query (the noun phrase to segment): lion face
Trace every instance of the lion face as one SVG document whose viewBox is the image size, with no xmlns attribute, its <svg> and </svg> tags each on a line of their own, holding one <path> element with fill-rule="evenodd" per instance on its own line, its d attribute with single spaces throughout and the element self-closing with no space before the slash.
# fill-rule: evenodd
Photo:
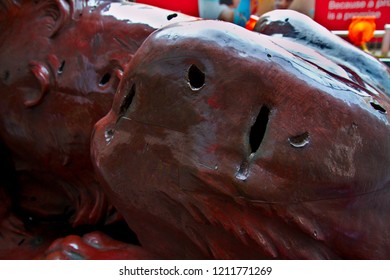
<svg viewBox="0 0 390 280">
<path fill-rule="evenodd" d="M 202 21 L 174 25 L 158 30 L 147 39 L 131 61 L 118 90 L 110 113 L 96 124 L 92 148 L 95 166 L 110 198 L 136 233 L 142 245 L 152 252 L 167 258 L 214 258 L 237 259 L 260 258 L 388 258 L 388 245 L 383 234 L 388 227 L 384 221 L 389 204 L 389 136 L 388 97 L 382 93 L 375 95 L 354 85 L 343 68 L 314 50 L 299 44 L 250 32 L 227 23 L 211 21 Z M 372 105 L 380 103 L 385 112 Z"/>
<path fill-rule="evenodd" d="M 1 65 L 0 70 L 0 89 L 2 100 L 0 107 L 0 138 L 11 152 L 18 172 L 22 178 L 22 207 L 39 215 L 61 215 L 72 212 L 77 225 L 84 222 L 94 223 L 107 213 L 107 202 L 96 181 L 90 159 L 90 137 L 94 124 L 109 111 L 115 92 L 124 69 L 135 52 L 149 34 L 157 28 L 145 17 L 143 22 L 139 18 L 139 9 L 147 9 L 134 4 L 104 3 L 97 7 L 86 7 L 80 10 L 75 9 L 72 2 L 60 1 L 21 1 L 21 3 L 4 7 L 2 20 L 0 25 L 4 35 L 0 40 Z M 169 12 L 149 7 L 162 23 L 169 24 L 167 16 Z M 124 5 L 123 9 L 127 8 L 127 18 L 116 16 L 119 5 Z M 40 200 L 50 188 L 51 202 Z"/>
</svg>

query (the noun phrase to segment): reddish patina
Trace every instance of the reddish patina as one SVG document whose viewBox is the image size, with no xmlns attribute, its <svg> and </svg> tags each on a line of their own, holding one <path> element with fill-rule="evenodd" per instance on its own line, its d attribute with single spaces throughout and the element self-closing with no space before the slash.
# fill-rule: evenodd
<svg viewBox="0 0 390 280">
<path fill-rule="evenodd" d="M 102 191 L 95 177 L 90 158 L 90 137 L 94 124 L 108 112 L 125 66 L 148 35 L 158 28 L 176 21 L 194 19 L 184 15 L 143 5 L 101 2 L 100 6 L 89 6 L 81 1 L 76 2 L 59 0 L 27 1 L 1 1 L 0 6 L 0 90 L 1 94 L 0 111 L 0 138 L 2 150 L 10 160 L 3 162 L 10 169 L 6 185 L 7 195 L 1 189 L 0 198 L 13 196 L 10 203 L 2 203 L 0 217 L 11 211 L 12 223 L 3 216 L 0 243 L 0 258 L 29 258 L 37 252 L 36 248 L 47 247 L 48 239 L 45 229 L 38 236 L 34 231 L 47 226 L 54 232 L 60 229 L 54 236 L 62 236 L 73 227 L 107 224 L 117 219 L 117 214 Z"/>
<path fill-rule="evenodd" d="M 389 259 L 390 253 L 388 211 L 390 207 L 390 178 L 389 71 L 383 64 L 344 42 L 334 41 L 334 36 L 309 19 L 279 11 L 269 14 L 259 21 L 258 31 L 268 35 L 251 32 L 232 24 L 215 21 L 200 21 L 172 12 L 130 3 L 103 3 L 96 7 L 83 7 L 64 0 L 34 1 L 1 1 L 0 34 L 0 158 L 0 234 L 0 258 L 95 259 L 144 259 L 152 258 L 185 259 L 339 259 Z"/>
<path fill-rule="evenodd" d="M 96 124 L 92 148 L 95 165 L 109 196 L 137 235 L 142 246 L 162 258 L 187 259 L 207 258 L 228 259 L 341 259 L 390 259 L 389 225 L 388 212 L 390 206 L 390 152 L 389 97 L 379 87 L 372 91 L 356 81 L 348 70 L 351 62 L 346 65 L 324 54 L 311 45 L 248 31 L 228 23 L 209 21 L 200 21 L 168 26 L 153 33 L 136 53 L 120 85 L 110 113 Z M 362 75 L 360 79 L 367 85 L 371 82 Z"/>
</svg>

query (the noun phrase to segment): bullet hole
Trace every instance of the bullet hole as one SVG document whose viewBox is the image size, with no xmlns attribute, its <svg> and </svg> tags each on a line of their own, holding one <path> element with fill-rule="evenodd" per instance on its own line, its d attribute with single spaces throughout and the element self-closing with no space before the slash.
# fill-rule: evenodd
<svg viewBox="0 0 390 280">
<path fill-rule="evenodd" d="M 373 108 L 381 113 L 385 114 L 387 111 L 380 105 L 374 102 L 370 102 L 370 103 Z"/>
<path fill-rule="evenodd" d="M 125 97 L 120 107 L 119 116 L 124 116 L 124 115 L 127 111 L 132 103 L 134 97 L 136 92 L 136 88 L 135 83 L 131 88 L 129 92 Z"/>
<path fill-rule="evenodd" d="M 62 62 L 59 68 L 58 69 L 57 73 L 59 74 L 63 73 L 64 68 L 65 64 L 65 60 L 63 61 Z"/>
<path fill-rule="evenodd" d="M 271 54 L 267 54 L 267 57 L 270 58 L 273 56 Z"/>
<path fill-rule="evenodd" d="M 168 21 L 172 20 L 172 19 L 177 17 L 179 15 L 177 13 L 173 13 L 173 14 L 168 15 L 167 18 Z"/>
<path fill-rule="evenodd" d="M 304 132 L 304 133 L 299 135 L 290 137 L 288 140 L 291 146 L 295 147 L 296 148 L 301 148 L 306 146 L 310 141 L 310 137 L 308 132 Z"/>
<path fill-rule="evenodd" d="M 266 106 L 262 106 L 262 107 L 258 115 L 254 124 L 252 125 L 249 136 L 249 142 L 252 154 L 256 152 L 260 146 L 263 140 L 265 134 L 269 119 L 270 109 Z"/>
<path fill-rule="evenodd" d="M 198 90 L 202 88 L 204 86 L 205 82 L 205 74 L 195 65 L 191 65 L 191 66 L 188 71 L 188 81 L 190 86 L 192 90 Z"/>
<path fill-rule="evenodd" d="M 99 83 L 99 86 L 104 86 L 109 82 L 111 78 L 111 74 L 109 73 L 105 73 L 107 74 L 104 74 Z"/>
</svg>

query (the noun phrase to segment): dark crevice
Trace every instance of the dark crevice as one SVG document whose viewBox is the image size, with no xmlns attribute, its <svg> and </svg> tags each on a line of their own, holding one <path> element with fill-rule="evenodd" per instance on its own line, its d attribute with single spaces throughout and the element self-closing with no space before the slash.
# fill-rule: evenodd
<svg viewBox="0 0 390 280">
<path fill-rule="evenodd" d="M 195 65 L 191 65 L 191 66 L 188 71 L 188 80 L 190 85 L 193 90 L 198 90 L 205 85 L 205 74 Z"/>
<path fill-rule="evenodd" d="M 266 106 L 262 106 L 262 107 L 258 115 L 254 124 L 252 125 L 249 136 L 249 142 L 252 154 L 257 152 L 263 140 L 265 134 L 269 119 L 270 109 Z"/>
<path fill-rule="evenodd" d="M 63 61 L 62 62 L 59 68 L 58 69 L 57 73 L 59 74 L 63 73 L 64 68 L 65 64 L 65 60 Z"/>
<path fill-rule="evenodd" d="M 384 114 L 387 112 L 382 106 L 374 102 L 370 102 L 371 106 L 376 110 Z"/>
<path fill-rule="evenodd" d="M 103 226 L 99 224 L 97 225 L 85 225 L 72 229 L 71 234 L 75 234 L 81 236 L 96 231 L 102 232 L 112 238 L 119 241 L 129 243 L 127 244 L 139 245 L 138 237 L 128 226 L 124 221 L 120 221 L 112 224 Z"/>
<path fill-rule="evenodd" d="M 178 14 L 176 13 L 172 13 L 174 14 L 171 14 L 167 16 L 167 20 L 169 21 L 178 16 Z"/>
<path fill-rule="evenodd" d="M 111 78 L 111 74 L 109 73 L 105 73 L 107 74 L 104 74 L 99 83 L 100 86 L 104 86 L 105 85 L 109 82 Z"/>
<path fill-rule="evenodd" d="M 131 88 L 129 92 L 124 99 L 120 107 L 119 116 L 124 116 L 127 111 L 132 103 L 134 97 L 136 92 L 136 88 L 135 83 Z"/>
</svg>

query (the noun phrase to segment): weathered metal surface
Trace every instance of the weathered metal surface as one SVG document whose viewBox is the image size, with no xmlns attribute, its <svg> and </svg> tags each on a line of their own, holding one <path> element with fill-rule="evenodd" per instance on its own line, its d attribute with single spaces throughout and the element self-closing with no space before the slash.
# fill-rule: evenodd
<svg viewBox="0 0 390 280">
<path fill-rule="evenodd" d="M 117 93 L 110 113 L 96 124 L 92 150 L 96 168 L 106 186 L 107 193 L 136 234 L 144 248 L 164 258 L 206 258 L 229 259 L 273 258 L 292 259 L 321 259 L 356 258 L 379 259 L 390 257 L 388 210 L 390 206 L 390 154 L 389 97 L 379 90 L 373 93 L 351 78 L 345 67 L 310 46 L 247 31 L 228 23 L 210 21 L 176 24 L 159 30 L 148 38 L 132 60 Z"/>
</svg>

